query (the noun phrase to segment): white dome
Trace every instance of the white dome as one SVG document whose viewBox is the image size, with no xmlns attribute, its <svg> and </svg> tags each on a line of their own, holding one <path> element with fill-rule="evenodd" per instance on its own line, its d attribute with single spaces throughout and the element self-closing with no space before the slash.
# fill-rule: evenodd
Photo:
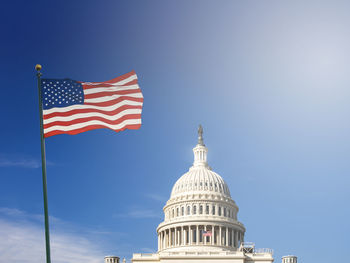
<svg viewBox="0 0 350 263">
<path fill-rule="evenodd" d="M 195 194 L 220 194 L 227 198 L 231 198 L 229 189 L 227 185 L 221 176 L 211 170 L 208 167 L 203 166 L 199 167 L 191 167 L 190 170 L 179 178 L 173 187 L 171 194 L 170 199 L 175 198 L 182 195 Z"/>
</svg>

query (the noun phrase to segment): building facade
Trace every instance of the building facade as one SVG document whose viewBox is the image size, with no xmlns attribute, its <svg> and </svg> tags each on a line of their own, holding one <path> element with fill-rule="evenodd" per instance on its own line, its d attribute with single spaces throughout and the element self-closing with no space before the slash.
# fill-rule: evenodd
<svg viewBox="0 0 350 263">
<path fill-rule="evenodd" d="M 198 144 L 193 148 L 194 156 L 194 161 L 188 172 L 181 176 L 174 185 L 169 199 L 164 207 L 164 221 L 160 223 L 157 229 L 158 239 L 158 250 L 155 254 L 137 253 L 133 254 L 132 262 L 143 263 L 170 262 L 175 263 L 180 262 L 184 263 L 188 262 L 195 263 L 203 262 L 220 263 L 230 262 L 239 263 L 273 263 L 273 251 L 269 249 L 256 249 L 253 243 L 246 243 L 244 239 L 246 229 L 242 223 L 238 221 L 237 215 L 239 208 L 231 197 L 229 188 L 221 176 L 214 172 L 208 164 L 207 159 L 208 150 L 204 144 L 201 125 L 198 130 Z"/>
</svg>

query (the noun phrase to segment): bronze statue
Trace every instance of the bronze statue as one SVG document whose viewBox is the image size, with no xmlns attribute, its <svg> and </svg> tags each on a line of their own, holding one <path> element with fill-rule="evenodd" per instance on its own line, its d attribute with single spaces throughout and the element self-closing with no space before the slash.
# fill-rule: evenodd
<svg viewBox="0 0 350 263">
<path fill-rule="evenodd" d="M 203 145 L 204 147 L 203 138 L 203 129 L 201 125 L 199 125 L 198 132 L 198 143 L 199 145 Z"/>
</svg>

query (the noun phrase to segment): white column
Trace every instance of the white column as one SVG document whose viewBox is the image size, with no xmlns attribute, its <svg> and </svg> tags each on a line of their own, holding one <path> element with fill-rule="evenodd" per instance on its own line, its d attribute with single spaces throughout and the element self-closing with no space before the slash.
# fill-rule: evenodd
<svg viewBox="0 0 350 263">
<path fill-rule="evenodd" d="M 186 231 L 185 227 L 183 227 L 182 234 L 182 245 L 186 245 Z"/>
<path fill-rule="evenodd" d="M 171 228 L 169 228 L 168 231 L 168 243 L 169 241 L 168 246 L 169 247 L 171 247 Z"/>
<path fill-rule="evenodd" d="M 222 243 L 222 228 L 220 225 L 219 230 L 219 240 L 218 245 L 220 245 L 221 247 Z"/>
<path fill-rule="evenodd" d="M 167 248 L 171 247 L 170 246 L 170 229 L 168 229 L 166 234 L 167 238 Z"/>
<path fill-rule="evenodd" d="M 234 231 L 231 227 L 231 246 L 234 247 Z"/>
<path fill-rule="evenodd" d="M 226 244 L 224 245 L 228 246 L 228 227 L 226 227 Z"/>
<path fill-rule="evenodd" d="M 184 245 L 184 228 L 185 227 L 181 226 L 181 244 L 179 245 Z"/>
<path fill-rule="evenodd" d="M 170 229 L 166 230 L 165 235 L 165 240 L 166 238 L 165 242 L 166 240 L 166 246 L 168 249 L 169 245 L 169 230 Z"/>
<path fill-rule="evenodd" d="M 215 227 L 213 224 L 211 227 L 212 235 L 210 241 L 211 241 L 211 245 L 215 244 L 214 243 L 215 231 Z"/>
<path fill-rule="evenodd" d="M 167 230 L 164 230 L 164 241 L 165 245 L 164 248 L 167 248 L 168 246 L 168 245 L 167 241 L 168 243 L 167 238 Z"/>
<path fill-rule="evenodd" d="M 163 231 L 163 249 L 166 248 L 166 231 Z"/>
<path fill-rule="evenodd" d="M 160 234 L 158 234 L 158 252 L 160 249 Z"/>
<path fill-rule="evenodd" d="M 174 246 L 178 245 L 177 244 L 177 227 L 175 227 L 174 232 Z"/>
<path fill-rule="evenodd" d="M 196 242 L 197 246 L 199 243 L 199 227 L 200 226 L 196 225 Z"/>
<path fill-rule="evenodd" d="M 193 241 L 193 233 L 190 225 L 189 227 L 189 235 L 190 241 L 189 239 L 189 244 L 192 245 Z"/>
</svg>

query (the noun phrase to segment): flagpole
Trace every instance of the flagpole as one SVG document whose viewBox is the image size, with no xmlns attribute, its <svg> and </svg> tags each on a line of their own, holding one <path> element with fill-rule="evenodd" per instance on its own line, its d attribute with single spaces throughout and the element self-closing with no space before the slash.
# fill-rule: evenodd
<svg viewBox="0 0 350 263">
<path fill-rule="evenodd" d="M 46 261 L 47 263 L 51 263 L 50 252 L 50 247 L 49 226 L 48 206 L 47 197 L 47 188 L 46 167 L 46 163 L 45 144 L 43 130 L 43 114 L 42 103 L 41 82 L 41 78 L 42 74 L 40 71 L 42 67 L 39 63 L 35 67 L 35 68 L 37 72 L 38 87 L 39 101 L 39 107 L 40 127 L 41 149 L 42 169 L 43 191 L 44 204 L 45 224 L 45 230 L 46 252 Z"/>
</svg>

